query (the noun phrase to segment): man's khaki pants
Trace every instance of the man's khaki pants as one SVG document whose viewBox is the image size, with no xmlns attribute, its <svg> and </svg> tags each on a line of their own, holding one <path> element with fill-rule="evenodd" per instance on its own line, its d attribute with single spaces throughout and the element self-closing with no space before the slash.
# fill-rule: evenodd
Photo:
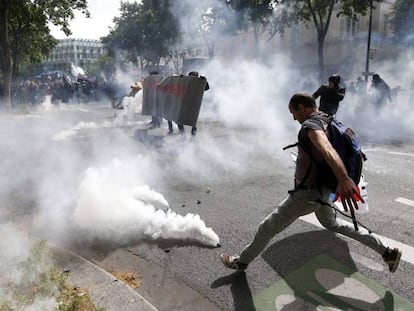
<svg viewBox="0 0 414 311">
<path fill-rule="evenodd" d="M 240 255 L 240 262 L 248 264 L 252 261 L 263 251 L 270 240 L 278 233 L 285 229 L 299 217 L 314 212 L 319 221 L 327 230 L 341 234 L 358 241 L 376 251 L 381 255 L 385 252 L 387 248 L 379 238 L 379 237 L 361 226 L 357 232 L 352 223 L 336 218 L 336 212 L 330 207 L 317 202 L 318 199 L 333 204 L 328 200 L 331 192 L 328 188 L 316 189 L 302 189 L 291 192 L 285 200 L 281 202 L 279 206 L 261 222 L 255 236 L 253 241 L 245 247 Z"/>
</svg>

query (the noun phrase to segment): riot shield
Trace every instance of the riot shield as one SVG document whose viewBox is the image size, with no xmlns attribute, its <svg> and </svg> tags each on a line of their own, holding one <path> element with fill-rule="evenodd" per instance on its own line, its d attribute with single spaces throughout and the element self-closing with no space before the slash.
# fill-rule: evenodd
<svg viewBox="0 0 414 311">
<path fill-rule="evenodd" d="M 158 111 L 165 119 L 174 121 L 178 124 L 193 126 L 196 126 L 207 79 L 189 76 L 169 76 L 160 82 L 157 88 L 157 96 L 156 98 Z"/>
<path fill-rule="evenodd" d="M 160 75 L 150 75 L 144 79 L 143 88 L 143 96 L 142 111 L 142 115 L 147 115 L 156 116 L 157 114 L 156 101 L 157 93 L 156 95 L 158 83 L 162 80 L 162 76 Z"/>
</svg>

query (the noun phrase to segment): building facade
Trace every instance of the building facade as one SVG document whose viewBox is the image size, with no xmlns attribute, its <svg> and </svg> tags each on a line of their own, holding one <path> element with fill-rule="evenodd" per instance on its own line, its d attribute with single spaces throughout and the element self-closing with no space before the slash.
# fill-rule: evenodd
<svg viewBox="0 0 414 311">
<path fill-rule="evenodd" d="M 337 16 L 338 11 L 336 8 L 332 15 L 328 30 L 323 47 L 323 54 L 325 73 L 327 75 L 336 72 L 341 72 L 350 78 L 354 78 L 365 74 L 367 59 L 367 52 L 369 28 L 370 16 L 370 10 L 369 8 L 366 15 L 357 15 L 353 17 L 349 17 L 341 15 Z M 390 18 L 395 0 L 384 0 L 380 2 L 373 1 L 372 14 L 370 49 L 368 55 L 369 75 L 374 70 L 376 65 L 398 54 L 398 47 L 392 42 L 393 34 L 391 28 Z M 312 70 L 317 70 L 318 66 L 318 51 L 317 32 L 312 22 L 307 24 L 298 24 L 289 29 L 280 41 L 281 45 L 285 46 L 290 54 L 292 59 L 300 59 L 304 66 Z"/>
<path fill-rule="evenodd" d="M 318 74 L 319 68 L 317 32 L 314 25 L 312 21 L 305 23 L 299 23 L 291 26 L 282 33 L 277 34 L 270 40 L 267 32 L 262 33 L 258 42 L 254 39 L 254 31 L 241 32 L 239 36 L 221 41 L 215 55 L 230 62 L 242 53 L 245 57 L 253 59 L 257 58 L 262 59 L 270 58 L 279 53 L 289 57 L 294 65 L 300 66 L 301 72 Z M 339 71 L 351 79 L 361 76 L 365 72 L 369 26 L 369 8 L 366 15 L 357 15 L 352 18 L 341 15 L 337 17 L 338 9 L 337 7 L 332 14 L 327 34 L 323 46 L 324 74 L 328 75 Z M 370 72 L 375 70 L 376 65 L 386 60 L 391 59 L 400 52 L 400 48 L 393 43 L 393 35 L 390 20 L 395 0 L 382 0 L 381 2 L 373 1 L 371 32 L 371 41 L 369 55 Z"/>
<path fill-rule="evenodd" d="M 57 70 L 61 70 L 69 73 L 73 73 L 74 68 L 81 68 L 83 69 L 88 65 L 96 61 L 100 57 L 104 55 L 104 47 L 100 40 L 80 39 L 61 39 L 58 44 L 44 63 L 49 69 Z"/>
</svg>

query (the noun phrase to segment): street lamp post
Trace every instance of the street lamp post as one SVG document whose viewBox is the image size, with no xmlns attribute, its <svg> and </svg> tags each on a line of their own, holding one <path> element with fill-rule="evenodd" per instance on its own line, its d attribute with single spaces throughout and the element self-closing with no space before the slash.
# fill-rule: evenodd
<svg viewBox="0 0 414 311">
<path fill-rule="evenodd" d="M 367 46 L 366 59 L 366 63 L 364 75 L 365 75 L 365 79 L 366 83 L 368 81 L 368 77 L 370 73 L 369 70 L 369 62 L 370 54 L 371 38 L 372 20 L 373 2 L 373 0 L 370 0 L 370 13 L 369 22 L 368 39 Z"/>
</svg>

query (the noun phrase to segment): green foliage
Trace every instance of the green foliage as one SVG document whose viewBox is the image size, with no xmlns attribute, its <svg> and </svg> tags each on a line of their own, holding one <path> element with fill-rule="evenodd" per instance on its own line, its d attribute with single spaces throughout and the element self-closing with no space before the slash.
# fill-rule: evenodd
<svg viewBox="0 0 414 311">
<path fill-rule="evenodd" d="M 39 63 L 46 58 L 50 51 L 56 46 L 57 42 L 49 33 L 49 29 L 47 25 L 47 21 L 42 9 L 30 3 L 30 4 L 21 7 L 18 13 L 10 15 L 9 26 L 10 45 L 13 58 L 13 69 L 14 75 L 18 75 L 21 64 L 22 65 Z M 30 23 L 27 22 L 29 19 Z"/>
<path fill-rule="evenodd" d="M 14 56 L 14 62 L 41 62 L 55 46 L 57 42 L 50 34 L 48 23 L 51 22 L 62 29 L 67 35 L 71 34 L 69 27 L 69 21 L 74 18 L 73 10 L 82 10 L 83 13 L 89 16 L 87 9 L 87 0 L 56 0 L 52 1 L 48 0 L 37 0 L 31 1 L 19 0 L 7 1 L 3 0 L 5 6 L 4 9 L 7 9 L 7 18 L 6 23 L 8 27 L 10 47 Z M 6 47 L 0 45 L 0 50 Z"/>
<path fill-rule="evenodd" d="M 107 37 L 103 38 L 103 42 L 110 53 L 112 57 L 116 56 L 117 50 L 122 50 L 128 60 L 137 65 L 141 61 L 144 68 L 153 65 L 157 65 L 162 57 L 167 57 L 171 51 L 171 47 L 175 45 L 179 39 L 179 26 L 178 22 L 170 12 L 170 0 L 144 0 L 140 3 L 121 3 L 120 9 L 121 13 L 120 17 L 114 19 L 115 26 Z"/>
<path fill-rule="evenodd" d="M 115 58 L 118 50 L 122 50 L 126 52 L 127 59 L 136 65 L 138 55 L 137 52 L 142 48 L 142 41 L 140 32 L 138 31 L 137 22 L 137 18 L 139 10 L 139 6 L 136 2 L 132 3 L 121 3 L 120 11 L 121 13 L 120 17 L 114 18 L 115 28 L 111 30 L 110 35 L 101 39 L 109 52 L 109 57 Z"/>
<path fill-rule="evenodd" d="M 32 1 L 24 1 L 25 3 L 29 2 L 33 2 L 35 6 L 42 10 L 47 21 L 49 21 L 55 25 L 60 27 L 63 32 L 67 35 L 70 35 L 71 33 L 69 26 L 69 22 L 74 18 L 74 10 L 78 10 L 82 12 L 85 16 L 89 17 L 91 15 L 87 9 L 87 0 L 34 0 Z"/>
<path fill-rule="evenodd" d="M 29 1 L 25 0 L 0 0 L 0 77 L 3 77 L 4 82 L 5 100 L 6 106 L 11 106 L 11 86 L 13 73 L 17 73 L 21 64 L 24 63 L 39 62 L 45 58 L 51 50 L 56 45 L 56 41 L 50 36 L 50 30 L 47 24 L 50 22 L 59 27 L 68 35 L 71 34 L 69 27 L 69 21 L 74 18 L 73 10 L 81 10 L 86 16 L 90 16 L 87 10 L 87 0 L 33 0 Z"/>
<path fill-rule="evenodd" d="M 50 255 L 46 246 L 46 241 L 42 239 L 42 241 L 34 245 L 31 250 L 30 255 L 25 260 L 18 264 L 19 271 L 23 272 L 21 282 L 10 281 L 6 284 L 8 289 L 8 294 L 6 299 L 0 306 L 0 310 L 18 309 L 32 304 L 37 297 L 53 297 L 56 295 L 57 289 L 56 283 L 53 274 L 53 267 L 50 261 Z"/>
<path fill-rule="evenodd" d="M 51 263 L 51 256 L 46 240 L 43 240 L 33 246 L 28 257 L 23 261 L 17 265 L 22 274 L 22 278 L 20 282 L 10 281 L 0 279 L 0 288 L 7 288 L 5 293 L 0 292 L 0 311 L 24 310 L 31 307 L 37 298 L 51 298 L 56 300 L 58 311 L 75 311 L 79 310 L 90 311 L 102 311 L 102 309 L 97 309 L 92 302 L 87 292 L 77 287 L 69 286 L 67 283 L 68 274 L 60 271 Z"/>
<path fill-rule="evenodd" d="M 90 64 L 85 68 L 88 76 L 92 76 L 101 77 L 102 75 L 107 79 L 105 80 L 109 81 L 116 71 L 116 65 L 113 60 L 113 58 L 108 55 L 103 55 L 105 56 L 102 56 L 96 61 Z M 122 63 L 121 66 L 122 68 Z"/>
<path fill-rule="evenodd" d="M 273 10 L 273 6 L 274 0 L 226 0 L 227 5 L 233 10 L 237 13 L 237 17 L 236 22 L 238 29 L 247 30 L 251 26 L 261 26 L 266 27 L 269 23 L 269 17 L 272 16 Z"/>
</svg>

